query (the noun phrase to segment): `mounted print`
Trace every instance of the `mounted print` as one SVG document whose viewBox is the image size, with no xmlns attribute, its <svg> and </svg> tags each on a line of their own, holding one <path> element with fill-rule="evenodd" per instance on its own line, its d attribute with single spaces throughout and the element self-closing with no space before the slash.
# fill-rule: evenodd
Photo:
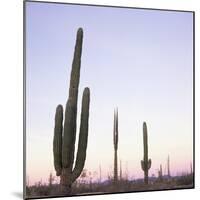
<svg viewBox="0 0 200 200">
<path fill-rule="evenodd" d="M 169 10 L 108 6 L 87 5 L 64 3 L 25 1 L 24 6 L 24 168 L 24 199 L 36 198 L 92 195 L 165 190 L 194 188 L 194 11 Z"/>
</svg>

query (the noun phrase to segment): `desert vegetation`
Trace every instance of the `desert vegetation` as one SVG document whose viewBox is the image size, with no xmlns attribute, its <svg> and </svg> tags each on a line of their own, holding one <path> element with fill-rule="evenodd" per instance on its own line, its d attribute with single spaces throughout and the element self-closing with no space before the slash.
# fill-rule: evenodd
<svg viewBox="0 0 200 200">
<path fill-rule="evenodd" d="M 118 148 L 118 110 L 117 108 L 114 112 L 114 121 L 113 136 L 114 152 L 114 176 L 113 180 L 114 178 L 113 182 L 114 180 L 114 184 L 117 188 L 118 176 L 118 161 L 117 157 L 118 158 L 117 154 Z"/>
<path fill-rule="evenodd" d="M 93 181 L 90 174 L 94 174 L 87 170 L 85 168 L 82 173 L 78 179 L 74 182 L 72 187 L 70 196 L 80 195 L 97 194 L 117 193 L 126 192 L 152 191 L 153 190 L 162 190 L 186 188 L 193 188 L 193 174 L 187 173 L 181 173 L 180 175 L 168 177 L 168 175 L 163 175 L 162 179 L 157 176 L 150 176 L 148 179 L 148 185 L 144 183 L 144 179 L 128 179 L 124 176 L 117 181 L 117 192 L 116 189 L 116 183 L 114 183 L 114 177 L 109 177 L 105 180 L 100 181 L 96 180 Z M 60 192 L 60 184 L 54 180 L 55 181 L 47 183 L 40 181 L 31 186 L 27 185 L 26 189 L 27 197 L 56 196 L 65 196 L 67 195 Z"/>
</svg>

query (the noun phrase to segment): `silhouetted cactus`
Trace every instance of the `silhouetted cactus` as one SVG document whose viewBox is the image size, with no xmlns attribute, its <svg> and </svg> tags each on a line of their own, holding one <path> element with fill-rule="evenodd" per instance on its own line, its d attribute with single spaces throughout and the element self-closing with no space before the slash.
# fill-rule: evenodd
<svg viewBox="0 0 200 200">
<path fill-rule="evenodd" d="M 121 160 L 120 161 L 120 180 L 122 180 L 122 171 Z"/>
<path fill-rule="evenodd" d="M 145 159 L 141 160 L 141 165 L 142 169 L 144 172 L 144 180 L 145 184 L 148 184 L 148 170 L 150 169 L 151 165 L 151 159 L 148 159 L 148 141 L 147 126 L 145 121 L 143 124 L 143 138 L 144 154 L 144 158 Z"/>
<path fill-rule="evenodd" d="M 168 154 L 167 164 L 168 178 L 172 177 L 171 176 L 170 169 L 170 158 Z"/>
<path fill-rule="evenodd" d="M 114 151 L 114 183 L 116 184 L 118 180 L 118 163 L 117 158 L 118 142 L 118 110 L 117 108 L 115 112 L 114 110 L 114 124 L 113 135 Z"/>
<path fill-rule="evenodd" d="M 164 181 L 163 180 L 162 166 L 160 163 L 160 168 L 158 172 L 158 177 L 160 182 Z"/>
<path fill-rule="evenodd" d="M 66 194 L 70 194 L 71 190 L 71 186 L 74 181 L 79 177 L 83 169 L 85 163 L 88 135 L 88 126 L 89 112 L 90 96 L 90 92 L 89 88 L 85 88 L 83 93 L 82 102 L 81 118 L 80 127 L 78 147 L 75 165 L 74 164 L 74 157 L 76 134 L 76 127 L 77 109 L 78 89 L 80 76 L 81 56 L 82 51 L 83 31 L 80 27 L 77 32 L 75 49 L 74 56 L 72 64 L 71 77 L 70 81 L 69 96 L 66 105 L 64 123 L 63 120 L 63 109 L 62 105 L 58 105 L 56 109 L 55 119 L 54 138 L 53 143 L 54 165 L 56 171 L 56 175 L 60 177 L 61 190 Z"/>
</svg>

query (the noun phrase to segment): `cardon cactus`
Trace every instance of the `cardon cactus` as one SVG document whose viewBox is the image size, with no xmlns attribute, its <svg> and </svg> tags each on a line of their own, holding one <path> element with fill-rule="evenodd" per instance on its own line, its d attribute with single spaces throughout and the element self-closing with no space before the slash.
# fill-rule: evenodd
<svg viewBox="0 0 200 200">
<path fill-rule="evenodd" d="M 113 135 L 114 151 L 114 183 L 116 184 L 118 180 L 118 163 L 117 159 L 118 143 L 118 111 L 117 108 L 115 112 L 114 110 L 114 124 Z"/>
<path fill-rule="evenodd" d="M 148 184 L 148 170 L 150 169 L 151 165 L 151 159 L 148 159 L 148 141 L 147 126 L 145 121 L 143 124 L 143 140 L 144 154 L 144 158 L 145 159 L 141 160 L 141 165 L 142 169 L 144 172 L 144 180 L 145 184 Z"/>
<path fill-rule="evenodd" d="M 68 99 L 66 104 L 64 121 L 63 118 L 63 109 L 62 105 L 58 105 L 56 109 L 55 120 L 53 147 L 54 163 L 54 167 L 56 171 L 56 175 L 60 177 L 61 191 L 69 195 L 71 191 L 71 186 L 74 181 L 79 177 L 83 169 L 85 163 L 87 146 L 88 134 L 89 107 L 90 101 L 90 92 L 89 88 L 85 88 L 83 93 L 82 102 L 81 117 L 80 124 L 78 148 L 76 157 L 75 166 L 74 163 L 74 157 L 76 134 L 76 127 L 77 109 L 78 89 L 80 76 L 81 56 L 82 51 L 83 31 L 80 27 L 77 32 L 76 42 L 73 61 L 72 66 L 70 83 L 69 94 Z"/>
</svg>

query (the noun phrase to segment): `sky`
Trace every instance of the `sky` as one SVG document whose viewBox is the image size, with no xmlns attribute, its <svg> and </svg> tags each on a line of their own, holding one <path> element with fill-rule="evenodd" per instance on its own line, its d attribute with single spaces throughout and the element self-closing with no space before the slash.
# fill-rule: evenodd
<svg viewBox="0 0 200 200">
<path fill-rule="evenodd" d="M 193 160 L 193 16 L 191 12 L 180 12 L 155 10 L 84 6 L 61 4 L 26 2 L 26 138 L 26 172 L 30 185 L 42 179 L 43 182 L 47 181 L 50 172 L 55 173 L 53 162 L 53 136 L 55 111 L 58 104 L 65 106 L 68 96 L 69 81 L 77 29 L 82 26 L 84 33 L 78 101 L 77 130 L 79 130 L 79 123 L 82 94 L 85 87 L 89 87 L 91 94 L 87 156 L 84 168 L 92 172 L 97 171 L 101 165 L 103 179 L 107 178 L 108 174 L 112 175 L 114 150 L 113 143 L 113 132 L 114 110 L 118 106 L 119 120 L 119 133 L 118 156 L 122 163 L 123 174 L 128 173 L 130 179 L 144 177 L 140 162 L 143 158 L 143 136 L 142 127 L 144 120 L 147 124 L 149 145 L 149 157 L 152 161 L 152 165 L 148 175 L 156 174 L 161 163 L 165 172 L 168 154 L 170 156 L 171 170 L 172 176 L 190 170 L 190 164 Z"/>
</svg>

